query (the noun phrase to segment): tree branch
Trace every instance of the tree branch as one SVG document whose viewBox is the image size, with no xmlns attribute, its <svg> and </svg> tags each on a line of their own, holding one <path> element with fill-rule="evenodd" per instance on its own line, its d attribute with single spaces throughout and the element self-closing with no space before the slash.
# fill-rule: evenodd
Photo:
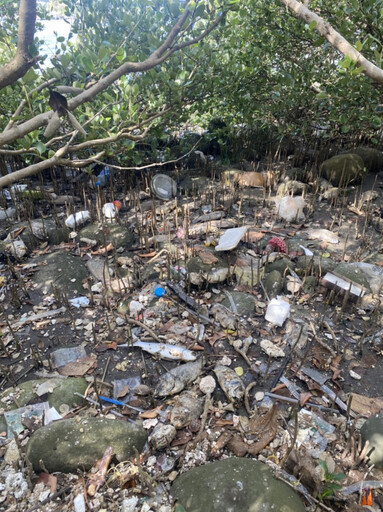
<svg viewBox="0 0 383 512">
<path fill-rule="evenodd" d="M 127 62 L 123 64 L 107 76 L 100 79 L 98 82 L 75 97 L 68 101 L 68 110 L 71 111 L 86 102 L 90 101 L 96 96 L 107 88 L 122 76 L 130 73 L 134 73 L 146 71 L 160 64 L 178 50 L 197 43 L 214 29 L 227 13 L 227 10 L 223 13 L 205 30 L 197 37 L 172 47 L 183 25 L 190 14 L 190 10 L 186 9 L 174 26 L 163 43 L 145 60 L 141 62 Z M 52 113 L 52 111 L 40 114 L 31 119 L 0 134 L 0 146 L 11 143 L 18 139 L 48 123 Z"/>
<path fill-rule="evenodd" d="M 37 59 L 30 54 L 30 47 L 33 43 L 34 39 L 36 16 L 36 0 L 20 0 L 18 34 L 18 44 L 15 57 L 7 64 L 0 68 L 0 89 L 12 84 L 22 77 L 33 65 Z"/>
<path fill-rule="evenodd" d="M 380 84 L 383 84 L 383 70 L 367 59 L 359 52 L 338 32 L 327 22 L 326 22 L 319 16 L 310 10 L 303 4 L 296 0 L 280 0 L 281 2 L 307 23 L 316 22 L 316 30 L 331 43 L 330 44 L 344 55 L 347 56 L 355 62 L 357 66 L 363 68 L 363 72 L 374 81 Z"/>
</svg>

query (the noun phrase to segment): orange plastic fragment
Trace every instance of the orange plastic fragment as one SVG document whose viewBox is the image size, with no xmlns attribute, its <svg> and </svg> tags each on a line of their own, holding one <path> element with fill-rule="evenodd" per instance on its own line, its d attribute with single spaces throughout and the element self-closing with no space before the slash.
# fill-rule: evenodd
<svg viewBox="0 0 383 512">
<path fill-rule="evenodd" d="M 361 503 L 362 506 L 372 506 L 373 502 L 373 498 L 372 489 L 370 486 L 370 488 L 364 489 L 362 494 Z"/>
</svg>

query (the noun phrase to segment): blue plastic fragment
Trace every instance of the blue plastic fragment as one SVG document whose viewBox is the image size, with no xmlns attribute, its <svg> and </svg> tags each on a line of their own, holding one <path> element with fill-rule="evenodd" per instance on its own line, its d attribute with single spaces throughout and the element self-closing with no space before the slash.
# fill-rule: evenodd
<svg viewBox="0 0 383 512">
<path fill-rule="evenodd" d="M 124 406 L 126 405 L 123 402 L 106 397 L 100 395 L 99 398 L 103 401 L 111 403 L 115 405 Z"/>
<path fill-rule="evenodd" d="M 166 290 L 163 287 L 159 286 L 155 288 L 154 292 L 155 296 L 159 298 L 164 296 L 166 294 Z"/>
</svg>

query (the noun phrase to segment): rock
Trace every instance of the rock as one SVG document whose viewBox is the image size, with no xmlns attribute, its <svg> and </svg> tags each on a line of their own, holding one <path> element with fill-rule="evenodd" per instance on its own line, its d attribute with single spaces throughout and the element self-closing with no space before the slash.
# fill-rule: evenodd
<svg viewBox="0 0 383 512">
<path fill-rule="evenodd" d="M 192 391 L 185 391 L 180 395 L 176 398 L 175 403 L 173 409 L 171 413 L 170 422 L 176 429 L 180 429 L 187 426 L 194 420 L 198 420 L 202 413 L 203 407 L 203 399 L 199 397 Z"/>
<path fill-rule="evenodd" d="M 57 421 L 41 428 L 33 433 L 27 445 L 26 454 L 32 464 L 35 471 L 42 471 L 38 461 L 42 460 L 46 468 L 50 472 L 76 473 L 78 469 L 89 470 L 97 460 L 101 458 L 108 446 L 112 446 L 113 450 L 118 461 L 124 461 L 134 455 L 135 448 L 139 453 L 143 449 L 147 436 L 146 432 L 142 428 L 123 421 L 103 418 L 77 418 Z"/>
<path fill-rule="evenodd" d="M 109 269 L 108 261 L 103 258 L 92 258 L 91 260 L 87 261 L 86 265 L 88 269 L 96 281 L 101 281 L 99 282 L 105 283 L 105 279 L 108 282 L 113 275 L 113 269 Z"/>
<path fill-rule="evenodd" d="M 87 238 L 95 240 L 102 245 L 107 245 L 111 242 L 116 250 L 122 247 L 127 250 L 131 248 L 135 241 L 134 233 L 124 226 L 116 224 L 108 224 L 108 226 L 103 229 L 97 224 L 89 224 L 81 229 L 79 232 L 79 238 Z"/>
<path fill-rule="evenodd" d="M 233 271 L 236 277 L 237 283 L 242 285 L 246 285 L 253 286 L 257 283 L 258 270 L 261 266 L 259 259 L 247 254 L 240 254 L 236 259 Z"/>
<path fill-rule="evenodd" d="M 279 258 L 281 259 L 277 259 L 271 263 L 268 263 L 267 268 L 269 272 L 276 270 L 282 274 L 286 271 L 286 267 L 287 268 L 294 270 L 295 266 L 291 260 L 287 258 Z"/>
<path fill-rule="evenodd" d="M 270 299 L 274 298 L 281 293 L 283 286 L 283 278 L 281 273 L 277 270 L 273 270 L 273 271 L 267 274 L 264 280 L 264 286 L 267 293 Z"/>
<path fill-rule="evenodd" d="M 320 169 L 322 175 L 330 181 L 333 185 L 337 186 L 341 185 L 343 186 L 353 182 L 359 181 L 363 175 L 364 171 L 364 161 L 360 156 L 354 153 L 347 154 L 343 154 L 335 156 L 323 162 Z"/>
<path fill-rule="evenodd" d="M 48 292 L 52 292 L 52 285 L 56 286 L 61 292 L 65 292 L 70 299 L 75 295 L 83 295 L 86 291 L 83 286 L 82 281 L 86 279 L 89 275 L 87 268 L 80 258 L 64 252 L 58 251 L 36 258 L 36 263 L 45 262 L 46 265 L 39 267 L 37 271 L 33 274 L 32 279 L 37 285 L 37 289 L 42 289 Z"/>
<path fill-rule="evenodd" d="M 363 425 L 361 429 L 361 435 L 363 443 L 369 442 L 368 453 L 373 447 L 374 449 L 372 453 L 371 453 L 369 457 L 372 464 L 379 468 L 383 468 L 383 413 L 379 414 L 375 414 L 369 417 Z"/>
<path fill-rule="evenodd" d="M 263 339 L 260 343 L 260 345 L 264 352 L 270 357 L 277 358 L 284 357 L 285 355 L 284 351 L 278 346 L 270 341 L 265 339 Z"/>
<path fill-rule="evenodd" d="M 237 313 L 241 316 L 250 316 L 254 313 L 255 307 L 255 300 L 253 295 L 247 293 L 237 292 L 234 291 L 229 293 L 232 297 L 237 310 Z M 231 307 L 230 300 L 226 297 L 222 304 L 230 310 L 232 309 Z"/>
<path fill-rule="evenodd" d="M 122 503 L 122 507 L 121 512 L 136 512 L 136 506 L 138 506 L 139 498 L 136 496 L 135 496 L 128 498 L 124 499 Z"/>
<path fill-rule="evenodd" d="M 176 428 L 172 425 L 168 425 L 161 424 L 156 427 L 152 433 L 149 438 L 149 442 L 151 446 L 152 446 L 154 450 L 160 450 L 165 448 L 170 445 L 176 435 Z"/>
<path fill-rule="evenodd" d="M 218 262 L 213 265 L 205 264 L 202 262 L 200 258 L 194 257 L 189 260 L 186 266 L 189 273 L 190 282 L 196 286 L 200 286 L 206 282 L 212 284 L 224 282 L 227 278 L 229 273 L 227 261 L 226 262 L 218 256 Z"/>
<path fill-rule="evenodd" d="M 383 152 L 377 149 L 364 146 L 360 146 L 360 147 L 352 149 L 347 153 L 352 153 L 357 155 L 361 157 L 368 172 L 373 172 L 377 173 L 382 169 L 383 165 Z"/>
<path fill-rule="evenodd" d="M 16 469 L 20 460 L 20 453 L 16 444 L 15 440 L 12 440 L 7 446 L 7 450 L 5 454 L 4 459 L 5 464 L 9 465 Z"/>
<path fill-rule="evenodd" d="M 264 464 L 258 461 L 243 458 L 231 457 L 226 459 L 193 468 L 176 479 L 171 488 L 171 493 L 184 508 L 186 512 L 273 512 L 304 512 L 305 508 L 298 495 L 285 483 L 274 478 L 271 470 Z"/>
<path fill-rule="evenodd" d="M 299 256 L 296 262 L 295 270 L 299 275 L 299 270 L 306 271 L 311 265 L 313 273 L 317 274 L 321 271 L 321 275 L 325 275 L 325 273 L 333 271 L 336 265 L 334 261 L 329 258 L 323 258 L 316 256 Z"/>
<path fill-rule="evenodd" d="M 371 291 L 370 281 L 363 270 L 359 266 L 352 263 L 341 263 L 335 266 L 334 271 L 338 276 L 343 277 L 356 283 L 364 287 L 369 291 Z M 380 280 L 380 284 L 382 284 L 382 277 Z"/>
<path fill-rule="evenodd" d="M 5 486 L 6 492 L 13 495 L 16 499 L 20 499 L 26 496 L 28 492 L 28 485 L 22 473 L 20 472 L 16 473 L 10 472 L 7 476 L 5 480 Z"/>
</svg>

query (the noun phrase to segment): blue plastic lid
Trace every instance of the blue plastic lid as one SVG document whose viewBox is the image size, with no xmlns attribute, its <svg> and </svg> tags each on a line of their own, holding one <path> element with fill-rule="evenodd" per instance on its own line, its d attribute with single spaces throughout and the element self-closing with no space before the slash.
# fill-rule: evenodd
<svg viewBox="0 0 383 512">
<path fill-rule="evenodd" d="M 159 286 L 155 288 L 154 292 L 155 296 L 159 298 L 165 295 L 166 293 L 166 291 L 163 287 Z"/>
</svg>

